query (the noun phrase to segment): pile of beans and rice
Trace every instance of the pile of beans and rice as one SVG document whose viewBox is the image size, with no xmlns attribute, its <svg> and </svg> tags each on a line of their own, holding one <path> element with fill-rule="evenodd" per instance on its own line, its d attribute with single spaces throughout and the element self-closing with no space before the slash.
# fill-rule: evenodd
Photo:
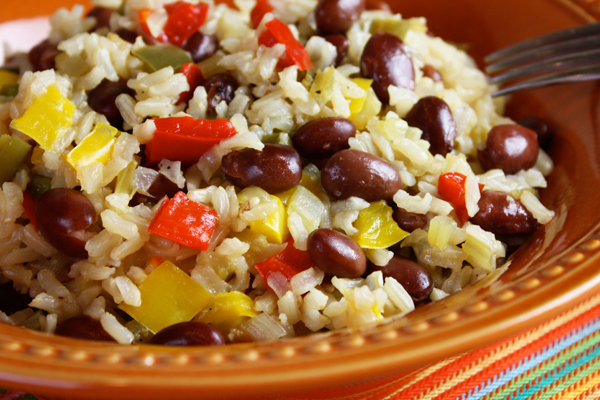
<svg viewBox="0 0 600 400">
<path fill-rule="evenodd" d="M 328 330 L 365 327 L 390 317 L 399 318 L 421 305 L 447 297 L 467 286 L 488 284 L 505 269 L 507 256 L 541 225 L 549 222 L 554 214 L 538 201 L 537 189 L 544 188 L 553 163 L 543 150 L 548 125 L 533 117 L 518 124 L 503 115 L 503 99 L 492 99 L 493 88 L 466 53 L 429 32 L 424 18 L 404 19 L 391 13 L 387 4 L 373 0 L 237 0 L 234 7 L 202 0 L 92 0 L 92 8 L 59 9 L 51 18 L 50 36 L 27 53 L 8 56 L 0 76 L 5 81 L 0 91 L 0 321 L 59 335 L 129 344 L 201 345 L 282 339 Z"/>
</svg>

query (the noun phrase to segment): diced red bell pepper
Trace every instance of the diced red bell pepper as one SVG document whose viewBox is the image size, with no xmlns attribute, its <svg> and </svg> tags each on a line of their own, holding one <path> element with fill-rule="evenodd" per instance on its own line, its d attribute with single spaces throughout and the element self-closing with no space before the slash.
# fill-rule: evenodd
<svg viewBox="0 0 600 400">
<path fill-rule="evenodd" d="M 196 64 L 192 63 L 186 63 L 181 67 L 180 73 L 184 74 L 190 87 L 189 91 L 181 93 L 177 104 L 188 103 L 193 96 L 195 89 L 200 86 L 204 83 L 204 78 L 201 69 Z"/>
<path fill-rule="evenodd" d="M 461 224 L 463 224 L 470 219 L 466 208 L 465 187 L 466 176 L 457 172 L 449 172 L 440 175 L 438 182 L 438 192 L 442 199 L 449 202 L 453 206 Z M 480 191 L 483 190 L 484 185 L 479 184 Z"/>
<path fill-rule="evenodd" d="M 185 165 L 195 164 L 201 156 L 223 140 L 232 137 L 237 133 L 230 121 L 224 119 L 206 120 L 185 116 L 183 117 L 173 117 L 154 119 L 156 127 L 153 138 L 146 146 L 145 154 L 146 158 L 146 165 L 154 165 L 165 159 L 172 161 L 180 161 Z"/>
<path fill-rule="evenodd" d="M 293 239 L 291 238 L 287 240 L 287 246 L 282 252 L 259 263 L 255 264 L 255 267 L 265 282 L 268 284 L 268 280 L 271 275 L 277 272 L 281 274 L 289 281 L 293 276 L 314 266 L 307 251 L 304 251 L 297 249 L 293 246 Z"/>
<path fill-rule="evenodd" d="M 258 0 L 255 6 L 252 10 L 250 16 L 252 29 L 256 29 L 266 14 L 274 10 L 274 9 L 269 2 L 269 0 Z"/>
<path fill-rule="evenodd" d="M 294 37 L 289 27 L 278 19 L 275 18 L 265 24 L 266 30 L 258 37 L 258 44 L 273 48 L 275 44 L 280 43 L 286 45 L 286 51 L 277 64 L 278 68 L 284 68 L 292 65 L 296 65 L 300 71 L 313 68 L 309 54 L 305 47 Z"/>
<path fill-rule="evenodd" d="M 35 214 L 36 202 L 37 201 L 34 195 L 27 190 L 23 191 L 23 201 L 22 205 L 26 214 L 33 226 L 36 232 L 39 232 L 38 228 L 37 219 Z"/>
<path fill-rule="evenodd" d="M 165 198 L 157 211 L 148 228 L 149 232 L 177 243 L 199 250 L 203 251 L 207 249 L 213 232 L 218 222 L 218 216 L 216 211 L 205 206 L 188 199 L 184 193 L 180 191 L 171 199 Z"/>
<path fill-rule="evenodd" d="M 179 47 L 194 33 L 202 26 L 206 19 L 208 10 L 208 5 L 204 3 L 199 3 L 195 5 L 183 1 L 179 1 L 174 3 L 165 5 L 164 7 L 169 16 L 168 20 L 163 29 L 170 43 Z"/>
</svg>

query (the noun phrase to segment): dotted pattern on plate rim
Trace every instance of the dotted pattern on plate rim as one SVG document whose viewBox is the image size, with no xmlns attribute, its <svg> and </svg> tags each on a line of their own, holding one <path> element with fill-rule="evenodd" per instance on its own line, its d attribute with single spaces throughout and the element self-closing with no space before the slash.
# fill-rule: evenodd
<svg viewBox="0 0 600 400">
<path fill-rule="evenodd" d="M 0 353 L 12 354 L 27 358 L 45 359 L 49 361 L 63 361 L 74 364 L 107 365 L 140 368 L 152 368 L 174 366 L 244 364 L 264 360 L 283 360 L 301 356 L 307 356 L 359 348 L 372 343 L 383 343 L 422 333 L 430 329 L 474 317 L 499 305 L 508 304 L 523 295 L 532 292 L 575 268 L 600 252 L 600 230 L 598 226 L 584 241 L 559 259 L 526 275 L 519 278 L 511 288 L 500 289 L 461 308 L 448 310 L 432 317 L 418 320 L 398 327 L 393 327 L 398 321 L 389 320 L 371 330 L 362 333 L 343 331 L 337 331 L 315 336 L 311 339 L 301 338 L 275 343 L 270 346 L 229 349 L 217 348 L 210 348 L 178 354 L 170 352 L 162 353 L 157 349 L 130 348 L 124 347 L 118 352 L 107 352 L 105 348 L 91 349 L 65 349 L 63 345 L 54 347 L 41 341 L 30 343 L 20 342 L 14 339 L 6 340 L 0 338 Z"/>
</svg>

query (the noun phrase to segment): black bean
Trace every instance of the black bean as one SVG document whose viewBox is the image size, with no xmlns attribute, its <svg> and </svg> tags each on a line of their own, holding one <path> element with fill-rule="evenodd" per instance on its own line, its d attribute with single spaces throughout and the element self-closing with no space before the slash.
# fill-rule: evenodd
<svg viewBox="0 0 600 400">
<path fill-rule="evenodd" d="M 380 101 L 385 104 L 389 103 L 388 85 L 392 85 L 413 90 L 415 87 L 412 59 L 408 52 L 404 48 L 404 43 L 396 36 L 386 32 L 379 32 L 372 35 L 364 48 L 360 64 L 362 77 L 373 79 L 373 88 Z"/>
<path fill-rule="evenodd" d="M 207 93 L 207 103 L 208 101 L 207 114 L 214 117 L 217 113 L 215 108 L 221 101 L 225 101 L 228 105 L 235 96 L 235 91 L 238 87 L 238 83 L 234 77 L 226 73 L 218 73 L 207 79 L 203 85 Z"/>
<path fill-rule="evenodd" d="M 184 322 L 172 325 L 161 330 L 150 340 L 150 344 L 170 346 L 212 346 L 223 345 L 225 342 L 223 335 L 213 327 L 203 322 L 192 321 L 190 322 Z"/>
<path fill-rule="evenodd" d="M 55 68 L 55 58 L 60 52 L 56 45 L 51 44 L 48 40 L 44 40 L 29 51 L 28 56 L 29 62 L 31 63 L 33 71 L 42 71 Z"/>
<path fill-rule="evenodd" d="M 28 293 L 23 294 L 18 291 L 14 288 L 13 282 L 8 282 L 0 285 L 0 310 L 9 316 L 28 307 L 29 304 L 32 300 Z"/>
<path fill-rule="evenodd" d="M 105 27 L 109 27 L 109 24 L 111 16 L 115 10 L 113 9 L 102 7 L 94 7 L 87 13 L 86 17 L 93 17 L 96 19 L 96 23 L 92 30 L 97 30 Z"/>
<path fill-rule="evenodd" d="M 368 265 L 368 273 L 380 270 L 383 274 L 384 278 L 391 277 L 398 281 L 408 293 L 414 301 L 415 305 L 427 302 L 434 287 L 433 280 L 428 270 L 419 264 L 401 256 L 395 255 L 386 266 L 377 266 L 369 262 Z"/>
<path fill-rule="evenodd" d="M 336 47 L 337 54 L 336 56 L 335 65 L 339 65 L 347 54 L 349 46 L 349 42 L 347 38 L 343 35 L 339 34 L 330 34 L 322 37 Z"/>
<path fill-rule="evenodd" d="M 540 225 L 538 223 L 528 210 L 516 199 L 507 193 L 491 191 L 483 191 L 478 203 L 479 211 L 471 218 L 471 222 L 478 225 L 485 230 L 500 235 L 511 235 L 531 233 Z"/>
<path fill-rule="evenodd" d="M 290 146 L 271 144 L 265 144 L 262 151 L 249 148 L 229 153 L 222 158 L 222 169 L 227 179 L 235 185 L 242 188 L 256 185 L 270 193 L 279 193 L 295 187 L 300 183 L 302 176 L 302 168 L 300 156 L 296 150 Z"/>
<path fill-rule="evenodd" d="M 537 117 L 529 117 L 518 120 L 518 124 L 530 129 L 536 132 L 539 146 L 545 149 L 547 148 L 554 134 L 553 131 L 549 125 L 548 122 L 541 118 Z"/>
<path fill-rule="evenodd" d="M 135 193 L 129 204 L 132 208 L 133 207 L 139 204 L 147 204 L 152 205 L 157 203 L 166 196 L 172 198 L 177 192 L 181 190 L 178 186 L 164 175 L 159 173 L 148 189 L 148 196 L 140 193 Z"/>
<path fill-rule="evenodd" d="M 109 123 L 113 126 L 121 130 L 123 129 L 123 118 L 115 103 L 116 99 L 119 95 L 125 93 L 135 98 L 135 91 L 127 86 L 127 81 L 122 79 L 118 81 L 114 82 L 104 79 L 98 86 L 89 92 L 88 97 L 88 104 L 93 110 L 101 114 L 105 115 Z"/>
<path fill-rule="evenodd" d="M 213 35 L 205 35 L 198 31 L 188 38 L 181 48 L 189 52 L 194 62 L 198 63 L 214 55 L 218 48 L 218 43 L 217 38 Z"/>
<path fill-rule="evenodd" d="M 366 5 L 364 0 L 320 0 L 315 9 L 315 18 L 318 32 L 322 35 L 334 33 L 344 33 L 351 27 L 353 23 L 357 21 L 364 10 Z"/>
<path fill-rule="evenodd" d="M 389 13 L 393 13 L 392 12 L 391 8 L 388 3 L 382 0 L 366 0 L 366 9 L 369 10 L 378 10 L 385 11 Z"/>
<path fill-rule="evenodd" d="M 506 124 L 493 127 L 488 134 L 486 142 L 486 149 L 478 151 L 478 158 L 483 168 L 487 170 L 496 168 L 501 169 L 507 174 L 513 174 L 521 170 L 529 169 L 535 165 L 539 151 L 537 136 L 535 132 L 521 125 Z"/>
<path fill-rule="evenodd" d="M 70 318 L 69 318 L 58 325 L 55 331 L 55 334 L 68 337 L 86 340 L 117 342 L 114 338 L 105 331 L 100 321 L 86 315 L 82 315 Z"/>
<path fill-rule="evenodd" d="M 39 230 L 44 239 L 58 250 L 67 255 L 76 258 L 87 258 L 88 254 L 85 248 L 86 242 L 94 233 L 86 231 L 96 220 L 96 212 L 92 204 L 83 194 L 76 190 L 63 188 L 55 188 L 46 192 L 37 200 L 35 213 Z"/>
<path fill-rule="evenodd" d="M 410 212 L 402 208 L 395 208 L 393 212 L 393 218 L 398 224 L 400 228 L 408 232 L 412 232 L 417 229 L 423 229 L 428 225 L 428 220 L 427 215 Z"/>
<path fill-rule="evenodd" d="M 355 137 L 356 129 L 352 122 L 344 118 L 338 117 L 328 117 L 310 121 L 301 126 L 293 137 L 294 148 L 299 152 L 302 157 L 313 159 L 321 159 L 329 157 L 341 150 L 349 148 L 348 138 Z"/>
<path fill-rule="evenodd" d="M 445 156 L 453 148 L 457 132 L 456 125 L 451 110 L 445 101 L 435 96 L 422 97 L 415 105 L 414 105 L 405 118 L 409 126 L 416 127 L 423 131 L 422 138 L 431 144 L 429 151 L 434 155 L 439 154 Z"/>
<path fill-rule="evenodd" d="M 440 72 L 435 68 L 427 63 L 422 69 L 424 76 L 428 77 L 434 81 L 435 82 L 442 81 L 442 76 Z"/>
<path fill-rule="evenodd" d="M 325 191 L 337 199 L 346 199 L 353 196 L 359 197 L 369 202 L 381 200 L 391 202 L 395 193 L 402 188 L 402 183 L 397 169 L 387 161 L 374 155 L 357 150 L 348 149 L 337 152 L 327 162 L 321 172 L 321 182 Z"/>
<path fill-rule="evenodd" d="M 307 250 L 314 265 L 330 276 L 336 276 L 340 278 L 357 278 L 363 275 L 366 270 L 366 258 L 363 251 L 354 240 L 342 233 L 326 228 L 322 228 L 314 231 L 308 236 L 307 245 Z"/>
</svg>

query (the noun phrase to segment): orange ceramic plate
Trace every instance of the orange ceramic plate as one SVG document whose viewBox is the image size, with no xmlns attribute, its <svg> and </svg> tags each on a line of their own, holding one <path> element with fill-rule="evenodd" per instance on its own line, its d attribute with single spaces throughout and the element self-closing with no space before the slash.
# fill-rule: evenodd
<svg viewBox="0 0 600 400">
<path fill-rule="evenodd" d="M 404 319 L 392 321 L 358 331 L 346 330 L 273 343 L 237 345 L 218 348 L 173 348 L 142 346 L 121 346 L 85 342 L 52 336 L 7 325 L 0 326 L 0 384 L 64 398 L 120 398 L 145 399 L 190 398 L 332 398 L 343 396 L 346 385 L 358 385 L 384 376 L 410 369 L 493 342 L 547 319 L 597 291 L 600 283 L 600 206 L 600 87 L 597 81 L 538 90 L 515 96 L 508 110 L 513 119 L 534 115 L 547 119 L 555 126 L 556 136 L 548 151 L 557 165 L 541 195 L 544 203 L 558 215 L 543 231 L 538 231 L 516 254 L 508 271 L 487 288 L 471 288 L 441 301 L 421 307 Z M 471 53 L 479 59 L 488 52 L 529 37 L 591 21 L 592 15 L 574 4 L 583 2 L 591 10 L 597 9 L 599 1 L 535 0 L 430 0 L 426 1 L 396 0 L 392 7 L 406 16 L 425 15 L 432 31 L 447 40 L 469 44 Z M 27 2 L 27 10 L 19 9 L 13 1 L 4 17 L 32 16 L 69 0 Z"/>
</svg>

